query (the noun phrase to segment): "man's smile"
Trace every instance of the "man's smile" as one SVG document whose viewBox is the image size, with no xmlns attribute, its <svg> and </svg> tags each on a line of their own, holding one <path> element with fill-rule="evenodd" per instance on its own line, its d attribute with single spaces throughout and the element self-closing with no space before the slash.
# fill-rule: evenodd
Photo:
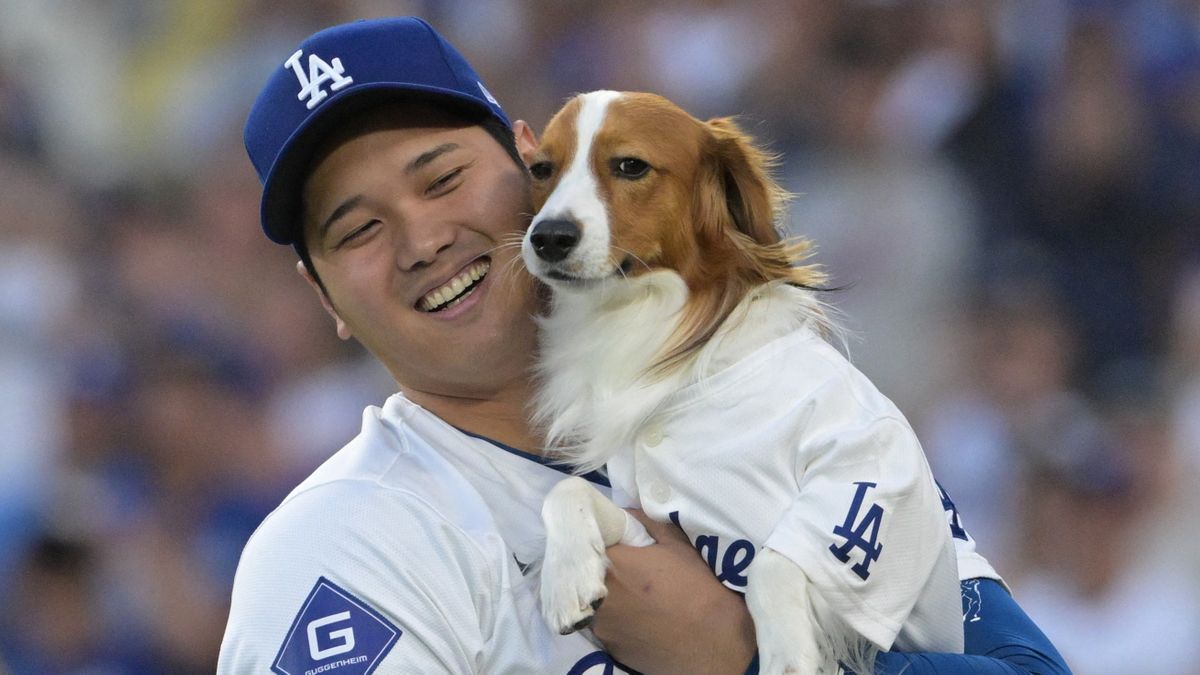
<svg viewBox="0 0 1200 675">
<path fill-rule="evenodd" d="M 417 309 L 424 312 L 439 312 L 450 308 L 461 302 L 471 294 L 485 277 L 490 269 L 491 263 L 490 259 L 485 257 L 474 262 L 444 284 L 430 291 L 420 298 L 416 304 Z"/>
</svg>

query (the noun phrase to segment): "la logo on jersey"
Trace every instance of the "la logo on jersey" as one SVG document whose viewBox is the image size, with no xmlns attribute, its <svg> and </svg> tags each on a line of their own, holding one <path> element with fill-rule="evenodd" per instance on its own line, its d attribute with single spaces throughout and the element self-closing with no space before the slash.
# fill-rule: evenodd
<svg viewBox="0 0 1200 675">
<path fill-rule="evenodd" d="M 308 72 L 305 72 L 301 63 L 302 50 L 297 50 L 285 63 L 285 67 L 291 68 L 295 74 L 301 87 L 297 98 L 302 101 L 307 99 L 306 107 L 310 110 L 327 97 L 329 93 L 322 87 L 329 82 L 329 90 L 335 92 L 352 83 L 354 78 L 345 75 L 345 71 L 340 58 L 335 57 L 328 63 L 316 54 L 308 54 Z"/>
<path fill-rule="evenodd" d="M 301 607 L 286 636 L 271 670 L 278 675 L 368 675 L 373 672 L 402 634 L 401 630 L 364 602 L 325 578 L 321 576 Z"/>
<path fill-rule="evenodd" d="M 855 482 L 857 488 L 844 523 L 834 527 L 833 534 L 845 539 L 843 545 L 831 544 L 828 549 L 840 562 L 845 563 L 851 560 L 851 551 L 858 548 L 862 553 L 864 558 L 851 566 L 851 570 L 865 582 L 870 576 L 869 567 L 881 554 L 883 545 L 877 541 L 885 510 L 877 504 L 872 504 L 865 515 L 859 516 L 868 490 L 878 485 L 872 482 Z"/>
</svg>

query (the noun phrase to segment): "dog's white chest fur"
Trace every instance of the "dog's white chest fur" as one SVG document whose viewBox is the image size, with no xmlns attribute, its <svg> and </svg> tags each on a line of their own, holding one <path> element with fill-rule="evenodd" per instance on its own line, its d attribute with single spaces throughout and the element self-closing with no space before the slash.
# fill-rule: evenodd
<svg viewBox="0 0 1200 675">
<path fill-rule="evenodd" d="M 669 347 L 689 294 L 684 281 L 673 271 L 659 271 L 579 292 L 559 291 L 551 314 L 542 320 L 543 342 L 537 371 L 542 383 L 536 401 L 535 419 L 546 426 L 550 440 L 572 464 L 586 471 L 600 467 L 621 451 L 679 390 L 729 366 L 754 349 L 817 318 L 816 304 L 806 291 L 776 284 L 760 287 L 741 302 L 714 337 L 683 364 L 663 374 L 653 368 Z"/>
</svg>

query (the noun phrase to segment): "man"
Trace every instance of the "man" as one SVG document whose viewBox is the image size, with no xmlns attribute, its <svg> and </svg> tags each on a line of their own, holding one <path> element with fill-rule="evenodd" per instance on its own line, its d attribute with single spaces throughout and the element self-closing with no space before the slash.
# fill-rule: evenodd
<svg viewBox="0 0 1200 675">
<path fill-rule="evenodd" d="M 551 635 L 535 607 L 536 569 L 528 566 L 541 555 L 541 498 L 564 473 L 537 455 L 538 439 L 525 420 L 540 293 L 517 263 L 519 237 L 531 216 L 523 156 L 535 149 L 534 134 L 524 122 L 511 122 L 462 56 L 422 21 L 409 18 L 360 22 L 327 29 L 308 38 L 271 77 L 249 115 L 246 146 L 264 184 L 262 219 L 268 238 L 297 248 L 300 272 L 315 290 L 342 338 L 355 337 L 388 367 L 401 389 L 381 407 L 365 410 L 362 433 L 293 491 L 252 536 L 240 562 L 219 672 L 335 673 L 613 673 L 621 667 L 582 634 Z M 646 672 L 741 673 L 753 659 L 753 629 L 740 598 L 723 587 L 678 532 L 651 522 L 654 547 L 611 550 L 610 594 L 593 627 L 612 655 Z M 604 488 L 602 474 L 587 477 Z"/>
</svg>

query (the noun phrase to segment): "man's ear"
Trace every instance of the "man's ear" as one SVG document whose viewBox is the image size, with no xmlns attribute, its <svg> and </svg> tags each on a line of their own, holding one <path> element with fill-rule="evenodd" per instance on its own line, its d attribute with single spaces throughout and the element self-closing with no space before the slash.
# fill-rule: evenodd
<svg viewBox="0 0 1200 675">
<path fill-rule="evenodd" d="M 513 124 L 513 130 L 517 148 L 524 162 L 528 165 L 533 161 L 533 156 L 537 149 L 538 145 L 536 136 L 529 125 L 523 120 L 516 120 Z"/>
<path fill-rule="evenodd" d="M 351 338 L 352 334 L 347 324 L 343 321 L 326 293 L 312 276 L 307 268 L 302 261 L 297 261 L 296 267 L 297 271 L 314 291 L 317 295 L 321 304 L 327 313 L 334 319 L 337 334 L 341 339 L 346 340 Z"/>
</svg>

